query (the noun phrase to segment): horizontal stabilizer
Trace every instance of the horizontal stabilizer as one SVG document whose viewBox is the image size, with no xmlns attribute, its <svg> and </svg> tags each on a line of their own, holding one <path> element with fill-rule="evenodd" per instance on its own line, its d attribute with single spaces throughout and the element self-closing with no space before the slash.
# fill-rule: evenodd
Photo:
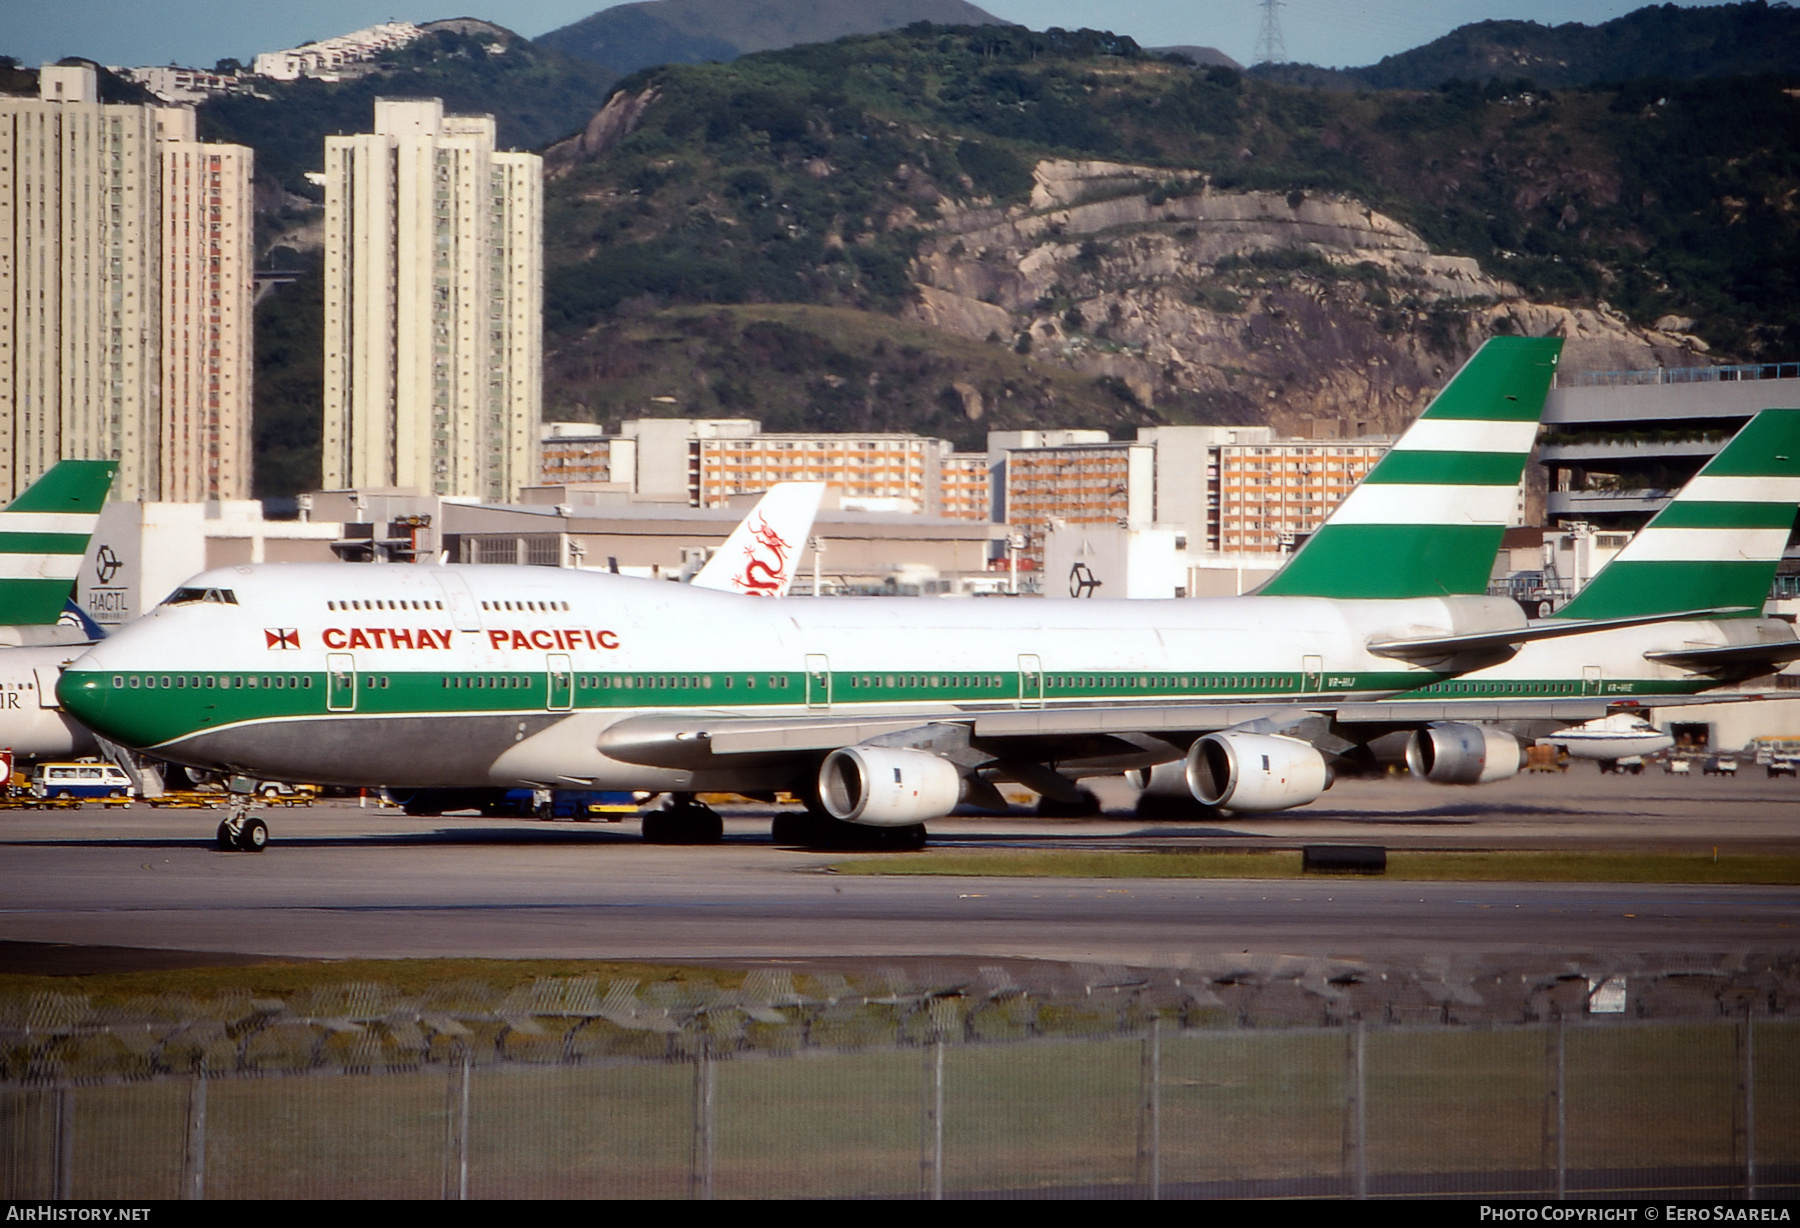
<svg viewBox="0 0 1800 1228">
<path fill-rule="evenodd" d="M 1771 669 L 1795 660 L 1800 660 L 1800 639 L 1746 644 L 1689 647 L 1677 649 L 1645 652 L 1646 659 L 1703 674 L 1742 674 L 1748 668 L 1760 673 L 1764 667 Z"/>
<path fill-rule="evenodd" d="M 1375 655 L 1421 664 L 1499 653 L 1506 657 L 1521 644 L 1573 635 L 1671 621 L 1725 617 L 1743 613 L 1742 607 L 1716 607 L 1712 608 L 1612 619 L 1566 620 L 1552 619 L 1538 620 L 1515 629 L 1454 635 L 1371 641 L 1367 650 Z"/>
</svg>

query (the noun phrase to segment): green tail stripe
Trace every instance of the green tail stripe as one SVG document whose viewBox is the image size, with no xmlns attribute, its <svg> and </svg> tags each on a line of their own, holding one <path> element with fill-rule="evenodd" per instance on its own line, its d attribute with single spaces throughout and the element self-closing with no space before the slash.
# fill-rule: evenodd
<svg viewBox="0 0 1800 1228">
<path fill-rule="evenodd" d="M 1724 561 L 1631 560 L 1615 559 L 1568 604 L 1556 612 L 1557 619 L 1600 619 L 1733 606 L 1750 607 L 1745 617 L 1758 617 L 1767 598 L 1776 563 L 1750 560 Z"/>
<path fill-rule="evenodd" d="M 1499 421 L 1538 421 L 1563 342 L 1557 338 L 1494 337 L 1489 339 L 1435 398 L 1420 417 L 1439 419 L 1473 419 Z"/>
<path fill-rule="evenodd" d="M 1396 599 L 1484 593 L 1504 530 L 1500 525 L 1326 525 L 1258 592 L 1265 596 L 1316 596 L 1349 599 Z"/>
<path fill-rule="evenodd" d="M 1789 529 L 1795 524 L 1800 508 L 1792 503 L 1740 502 L 1706 502 L 1685 500 L 1678 497 L 1653 519 L 1652 524 L 1655 528 Z"/>
<path fill-rule="evenodd" d="M 91 537 L 87 534 L 21 533 L 0 531 L 0 554 L 61 555 L 84 555 Z"/>
<path fill-rule="evenodd" d="M 0 579 L 0 625 L 19 626 L 56 624 L 73 589 L 73 581 L 49 579 Z"/>
<path fill-rule="evenodd" d="M 1445 452 L 1407 450 L 1388 452 L 1363 481 L 1372 484 L 1422 484 L 1500 486 L 1515 486 L 1519 483 L 1527 457 L 1521 453 Z"/>
<path fill-rule="evenodd" d="M 1700 472 L 1709 476 L 1800 476 L 1800 409 L 1766 409 L 1750 421 Z"/>
<path fill-rule="evenodd" d="M 119 465 L 113 461 L 90 461 L 64 460 L 59 462 L 8 505 L 5 511 L 26 512 L 96 513 L 100 511 Z"/>
</svg>

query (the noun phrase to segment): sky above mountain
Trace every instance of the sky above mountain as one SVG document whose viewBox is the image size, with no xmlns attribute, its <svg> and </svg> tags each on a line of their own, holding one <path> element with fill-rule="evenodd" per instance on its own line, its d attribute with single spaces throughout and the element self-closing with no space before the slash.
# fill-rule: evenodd
<svg viewBox="0 0 1800 1228">
<path fill-rule="evenodd" d="M 0 51 L 29 65 L 77 54 L 113 65 L 179 64 L 205 67 L 226 56 L 248 61 L 256 52 L 280 49 L 392 19 L 425 21 L 454 16 L 481 16 L 532 38 L 576 21 L 607 5 L 590 0 L 488 0 L 452 10 L 417 0 L 306 0 L 302 3 L 243 0 L 0 0 Z M 1598 24 L 1642 7 L 1642 0 L 1283 0 L 1279 12 L 1287 60 L 1339 67 L 1360 66 L 1425 43 L 1461 25 L 1493 18 Z M 1262 7 L 1257 0 L 982 0 L 979 5 L 997 16 L 1041 30 L 1051 26 L 1103 28 L 1131 36 L 1144 45 L 1212 45 L 1245 65 L 1255 62 Z"/>
</svg>

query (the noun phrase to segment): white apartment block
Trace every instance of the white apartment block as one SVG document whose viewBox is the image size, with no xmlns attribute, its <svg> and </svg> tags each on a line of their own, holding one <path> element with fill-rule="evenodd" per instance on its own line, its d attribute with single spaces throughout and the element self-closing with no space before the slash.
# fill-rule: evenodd
<svg viewBox="0 0 1800 1228">
<path fill-rule="evenodd" d="M 333 38 L 305 44 L 295 48 L 256 54 L 252 70 L 255 75 L 278 80 L 294 80 L 303 76 L 335 81 L 343 66 L 372 59 L 384 50 L 403 46 L 423 36 L 423 31 L 413 23 L 400 21 L 383 23 Z"/>
<path fill-rule="evenodd" d="M 0 97 L 0 500 L 10 499 L 62 458 L 118 460 L 114 499 L 161 499 L 171 478 L 212 498 L 248 494 L 247 465 L 221 483 L 186 471 L 194 463 L 207 470 L 211 443 L 184 426 L 177 434 L 201 439 L 195 449 L 165 458 L 166 417 L 198 414 L 214 422 L 214 434 L 248 431 L 250 376 L 248 345 L 226 345 L 226 328 L 248 335 L 249 150 L 195 145 L 190 118 L 151 107 L 102 104 L 90 66 L 44 66 L 38 99 Z M 214 195 L 166 201 L 164 157 L 184 158 L 198 149 L 220 151 L 219 242 L 224 247 L 244 253 L 244 295 L 233 294 L 221 281 L 215 307 L 210 270 Z M 165 285 L 172 271 L 204 259 L 206 328 L 217 314 L 219 404 L 211 404 L 213 334 L 172 336 L 165 313 L 171 300 Z M 168 384 L 164 368 L 188 358 L 197 345 L 206 364 L 202 376 Z M 205 231 L 180 212 L 190 206 L 204 210 Z M 225 191 L 226 162 L 242 184 Z M 225 196 L 242 204 L 228 214 Z"/>
<path fill-rule="evenodd" d="M 203 144 L 195 140 L 192 110 L 158 111 L 163 138 L 158 147 L 161 173 L 162 325 L 160 476 L 161 499 L 178 502 L 246 499 L 251 491 L 251 421 L 254 361 L 253 344 L 254 260 L 253 151 L 243 146 Z"/>
<path fill-rule="evenodd" d="M 542 162 L 536 155 L 496 152 L 492 116 L 446 116 L 440 100 L 375 100 L 375 133 L 326 138 L 326 218 L 324 483 L 331 488 L 410 487 L 423 493 L 509 502 L 538 479 L 538 434 L 542 395 Z"/>
<path fill-rule="evenodd" d="M 170 65 L 166 66 L 122 67 L 113 70 L 122 78 L 142 85 L 161 100 L 172 105 L 194 105 L 214 96 L 255 93 L 251 83 L 239 74 Z"/>
</svg>

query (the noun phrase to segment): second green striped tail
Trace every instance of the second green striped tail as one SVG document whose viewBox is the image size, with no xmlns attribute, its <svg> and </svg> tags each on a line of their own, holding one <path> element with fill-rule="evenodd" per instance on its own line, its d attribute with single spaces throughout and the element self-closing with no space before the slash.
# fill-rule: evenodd
<svg viewBox="0 0 1800 1228">
<path fill-rule="evenodd" d="M 50 625 L 57 622 L 67 601 L 117 469 L 117 462 L 63 460 L 54 466 L 0 512 L 0 626 Z"/>
<path fill-rule="evenodd" d="M 1619 618 L 1726 607 L 1745 607 L 1742 617 L 1759 617 L 1800 511 L 1800 409 L 1766 409 L 1756 416 L 1554 617 L 1573 619 Z"/>
</svg>

